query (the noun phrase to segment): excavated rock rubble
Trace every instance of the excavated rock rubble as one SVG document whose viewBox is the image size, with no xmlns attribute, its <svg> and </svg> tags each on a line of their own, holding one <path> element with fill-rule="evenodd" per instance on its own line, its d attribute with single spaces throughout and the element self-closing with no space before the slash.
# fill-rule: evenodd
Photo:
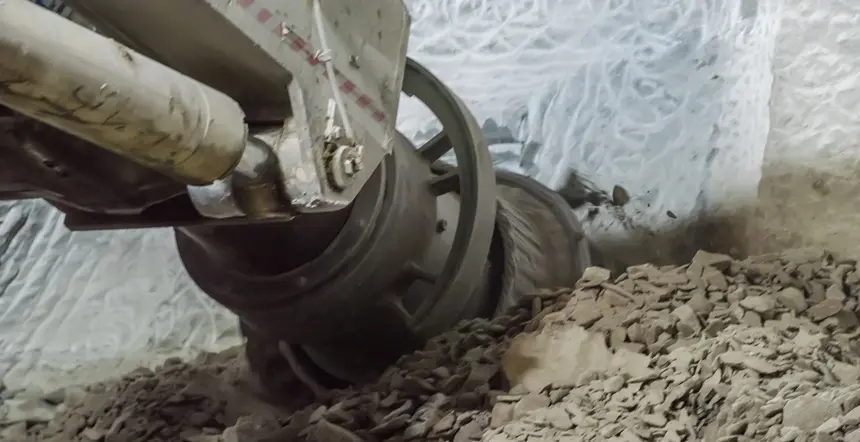
<svg viewBox="0 0 860 442">
<path fill-rule="evenodd" d="M 254 397 L 239 350 L 204 356 L 190 363 L 172 361 L 156 371 L 139 370 L 119 380 L 93 386 L 44 394 L 5 392 L 3 396 L 1 441 L 112 442 L 153 441 L 187 442 L 370 441 L 668 441 L 761 441 L 860 442 L 860 348 L 858 310 L 860 275 L 854 261 L 839 261 L 821 251 L 801 250 L 737 261 L 722 255 L 699 252 L 690 264 L 678 267 L 635 266 L 615 278 L 605 269 L 589 268 L 574 288 L 532 294 L 508 315 L 492 320 L 473 320 L 432 340 L 423 351 L 404 357 L 372 385 L 336 392 L 313 406 L 288 414 Z"/>
</svg>

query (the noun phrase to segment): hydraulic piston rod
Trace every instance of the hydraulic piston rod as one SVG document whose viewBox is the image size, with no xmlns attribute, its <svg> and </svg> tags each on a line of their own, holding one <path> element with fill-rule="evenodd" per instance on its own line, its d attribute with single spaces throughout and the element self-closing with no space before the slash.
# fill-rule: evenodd
<svg viewBox="0 0 860 442">
<path fill-rule="evenodd" d="M 25 0 L 2 0 L 0 4 L 0 103 L 16 111 L 154 169 L 159 170 L 188 185 L 204 185 L 227 176 L 239 162 L 246 144 L 247 130 L 242 109 L 231 97 Z"/>
</svg>

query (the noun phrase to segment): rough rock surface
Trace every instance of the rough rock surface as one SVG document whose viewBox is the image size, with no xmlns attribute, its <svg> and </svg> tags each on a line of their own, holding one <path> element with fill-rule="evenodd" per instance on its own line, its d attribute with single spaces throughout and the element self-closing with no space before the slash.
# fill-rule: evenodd
<svg viewBox="0 0 860 442">
<path fill-rule="evenodd" d="M 760 256 L 737 262 L 726 256 L 699 252 L 689 265 L 678 267 L 635 266 L 615 279 L 602 269 L 590 268 L 576 286 L 571 299 L 561 310 L 543 315 L 539 331 L 516 336 L 504 360 L 504 369 L 520 395 L 494 404 L 492 429 L 484 434 L 483 440 L 495 442 L 516 441 L 860 441 L 860 346 L 857 317 L 860 276 L 853 261 L 837 261 L 820 251 L 796 250 L 779 255 Z M 549 398 L 550 406 L 533 407 L 535 394 Z"/>
<path fill-rule="evenodd" d="M 291 414 L 279 411 L 252 397 L 238 351 L 203 356 L 193 363 L 172 362 L 154 372 L 140 370 L 120 380 L 80 389 L 42 394 L 6 392 L 0 416 L 2 441 L 110 442 L 153 441 L 187 442 L 344 441 L 585 441 L 860 441 L 860 344 L 857 313 L 860 276 L 853 261 L 839 261 L 822 252 L 803 250 L 736 261 L 724 256 L 700 252 L 690 264 L 679 267 L 636 266 L 617 277 L 600 268 L 590 268 L 575 288 L 535 293 L 508 315 L 491 321 L 473 320 L 431 341 L 423 351 L 404 357 L 374 384 L 334 393 L 315 405 Z"/>
</svg>

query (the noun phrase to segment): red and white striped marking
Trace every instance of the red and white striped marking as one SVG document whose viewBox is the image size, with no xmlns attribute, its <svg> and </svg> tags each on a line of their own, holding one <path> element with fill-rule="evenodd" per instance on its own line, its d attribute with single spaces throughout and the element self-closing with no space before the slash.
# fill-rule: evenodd
<svg viewBox="0 0 860 442">
<path fill-rule="evenodd" d="M 361 92 L 353 82 L 335 68 L 335 74 L 341 91 L 351 97 L 360 108 L 368 112 L 375 121 L 382 122 L 387 118 L 381 106 L 376 105 L 371 97 Z M 283 23 L 278 23 L 271 32 L 281 38 L 286 38 L 290 42 L 289 47 L 295 52 L 303 55 L 309 66 L 321 70 L 324 77 L 329 78 L 323 62 L 317 56 L 317 51 L 313 50 L 307 42 L 294 32 L 284 32 Z M 257 21 L 266 26 L 275 15 L 268 9 L 263 7 L 258 9 L 254 15 Z M 253 13 L 253 7 L 257 0 L 237 0 L 238 4 L 249 13 Z"/>
</svg>

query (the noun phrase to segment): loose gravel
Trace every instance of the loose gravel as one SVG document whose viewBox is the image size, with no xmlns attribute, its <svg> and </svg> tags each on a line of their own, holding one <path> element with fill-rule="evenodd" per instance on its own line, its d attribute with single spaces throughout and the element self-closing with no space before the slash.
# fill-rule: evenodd
<svg viewBox="0 0 860 442">
<path fill-rule="evenodd" d="M 860 349 L 858 311 L 860 276 L 854 261 L 837 259 L 817 250 L 796 250 L 738 261 L 727 256 L 701 252 L 687 265 L 659 267 L 648 265 L 634 266 L 618 277 L 601 268 L 589 268 L 575 287 L 525 295 L 520 306 L 498 319 L 469 321 L 429 342 L 424 350 L 404 357 L 373 384 L 332 393 L 312 406 L 290 413 L 274 408 L 256 396 L 239 349 L 186 362 L 172 360 L 155 371 L 139 370 L 115 381 L 52 392 L 3 392 L 0 396 L 0 441 L 104 442 L 449 441 L 547 441 L 835 441 L 860 442 Z"/>
</svg>

